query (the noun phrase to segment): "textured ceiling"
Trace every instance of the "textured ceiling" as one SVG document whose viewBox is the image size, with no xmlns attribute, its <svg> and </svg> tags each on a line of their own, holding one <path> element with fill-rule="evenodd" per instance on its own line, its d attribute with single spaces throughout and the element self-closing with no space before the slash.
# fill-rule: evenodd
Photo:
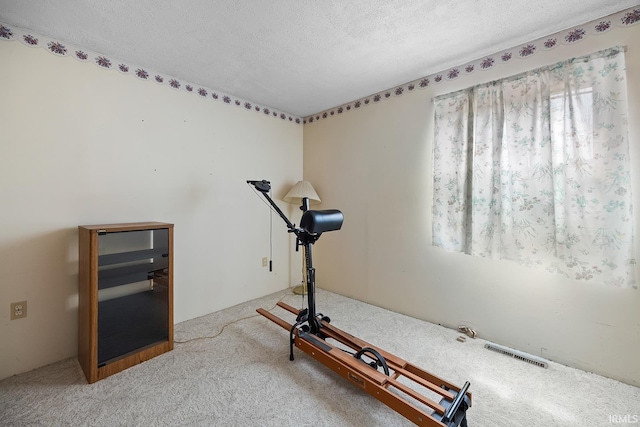
<svg viewBox="0 0 640 427">
<path fill-rule="evenodd" d="M 457 0 L 336 0 L 314 1 L 286 0 L 185 0 L 181 1 L 137 0 L 0 0 L 0 21 L 195 83 L 303 117 L 482 57 L 640 4 L 640 0 Z"/>
</svg>

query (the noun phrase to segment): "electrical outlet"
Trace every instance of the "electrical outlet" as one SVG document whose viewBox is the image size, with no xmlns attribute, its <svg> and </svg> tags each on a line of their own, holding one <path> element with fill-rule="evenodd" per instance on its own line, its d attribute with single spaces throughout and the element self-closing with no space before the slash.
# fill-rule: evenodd
<svg viewBox="0 0 640 427">
<path fill-rule="evenodd" d="M 262 267 L 267 267 L 268 265 L 268 259 L 267 257 L 263 257 L 262 260 Z"/>
<path fill-rule="evenodd" d="M 27 316 L 27 301 L 21 301 L 19 302 L 11 303 L 11 308 L 10 319 L 13 320 L 17 319 L 24 318 Z"/>
</svg>

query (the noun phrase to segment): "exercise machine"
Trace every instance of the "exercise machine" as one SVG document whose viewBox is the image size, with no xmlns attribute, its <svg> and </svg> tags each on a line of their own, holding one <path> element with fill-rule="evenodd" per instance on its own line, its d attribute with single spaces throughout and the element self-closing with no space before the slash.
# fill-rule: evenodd
<svg viewBox="0 0 640 427">
<path fill-rule="evenodd" d="M 345 332 L 330 324 L 330 318 L 316 311 L 315 296 L 315 271 L 312 260 L 312 246 L 320 237 L 322 233 L 339 230 L 344 220 L 343 214 L 338 210 L 309 210 L 309 199 L 303 198 L 301 208 L 303 212 L 298 228 L 292 223 L 270 197 L 271 182 L 264 180 L 246 182 L 255 188 L 286 223 L 289 232 L 296 235 L 296 249 L 302 246 L 304 250 L 307 292 L 307 308 L 299 310 L 283 302 L 276 304 L 296 316 L 294 323 L 290 323 L 260 307 L 257 312 L 289 332 L 289 360 L 294 360 L 294 347 L 304 352 L 417 425 L 432 427 L 467 427 L 466 411 L 471 405 L 470 383 L 466 382 L 462 387 L 458 387 L 400 358 Z M 428 396 L 417 390 L 426 390 Z"/>
</svg>

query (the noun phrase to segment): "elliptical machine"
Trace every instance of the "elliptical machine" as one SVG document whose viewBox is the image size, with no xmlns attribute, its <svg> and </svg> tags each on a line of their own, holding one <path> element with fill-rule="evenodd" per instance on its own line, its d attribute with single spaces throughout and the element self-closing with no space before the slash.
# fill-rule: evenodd
<svg viewBox="0 0 640 427">
<path fill-rule="evenodd" d="M 278 306 L 296 315 L 296 322 L 291 324 L 262 308 L 257 309 L 258 313 L 285 329 L 289 331 L 290 361 L 294 360 L 293 347 L 298 348 L 345 378 L 417 425 L 433 427 L 467 427 L 466 411 L 471 405 L 470 383 L 466 381 L 463 387 L 458 387 L 400 358 L 343 331 L 330 324 L 330 318 L 316 312 L 315 295 L 315 271 L 312 260 L 312 246 L 324 232 L 340 230 L 345 218 L 340 210 L 309 210 L 309 199 L 304 197 L 300 208 L 303 212 L 299 228 L 292 223 L 269 196 L 271 186 L 268 180 L 246 181 L 262 194 L 273 209 L 286 223 L 289 232 L 296 235 L 296 250 L 303 245 L 305 261 L 308 309 L 299 310 L 283 302 L 278 302 Z M 403 382 L 398 381 L 400 376 L 441 396 L 440 402 L 436 402 Z M 330 338 L 353 350 L 347 351 L 328 343 Z"/>
</svg>

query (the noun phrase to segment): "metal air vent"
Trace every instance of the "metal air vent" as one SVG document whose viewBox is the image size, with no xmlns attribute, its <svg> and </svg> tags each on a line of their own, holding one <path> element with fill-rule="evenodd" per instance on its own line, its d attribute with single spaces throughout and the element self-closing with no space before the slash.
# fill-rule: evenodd
<svg viewBox="0 0 640 427">
<path fill-rule="evenodd" d="M 537 366 L 544 368 L 548 368 L 548 361 L 544 359 L 516 350 L 493 343 L 488 343 L 484 345 L 487 349 L 501 353 Z"/>
</svg>

